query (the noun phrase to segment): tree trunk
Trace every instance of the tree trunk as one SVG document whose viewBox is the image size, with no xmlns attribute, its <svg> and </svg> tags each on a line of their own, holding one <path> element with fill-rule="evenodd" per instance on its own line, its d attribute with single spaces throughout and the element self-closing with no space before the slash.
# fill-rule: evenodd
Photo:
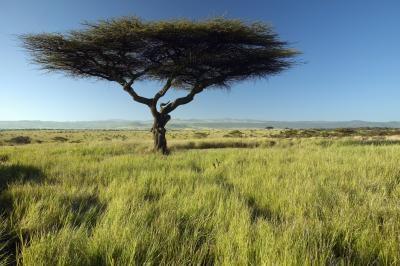
<svg viewBox="0 0 400 266">
<path fill-rule="evenodd" d="M 154 123 L 152 128 L 154 143 L 154 150 L 160 152 L 166 156 L 169 152 L 167 145 L 166 136 L 165 137 L 166 131 L 165 126 L 170 119 L 170 115 L 164 115 L 158 114 L 158 115 L 154 117 Z"/>
</svg>

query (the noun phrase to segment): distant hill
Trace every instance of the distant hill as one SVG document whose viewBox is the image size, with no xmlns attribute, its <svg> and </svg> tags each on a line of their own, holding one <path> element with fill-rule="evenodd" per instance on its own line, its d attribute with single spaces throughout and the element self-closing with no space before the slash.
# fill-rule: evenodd
<svg viewBox="0 0 400 266">
<path fill-rule="evenodd" d="M 377 127 L 400 128 L 400 121 L 386 122 L 350 121 L 268 121 L 256 120 L 234 119 L 213 119 L 209 120 L 197 119 L 186 120 L 174 119 L 166 126 L 171 129 L 181 129 L 185 128 L 189 129 L 202 128 L 227 129 L 248 128 L 260 129 L 268 127 L 281 128 L 347 128 L 370 127 Z M 103 121 L 85 121 L 67 122 L 45 121 L 0 121 L 0 129 L 148 129 L 152 126 L 152 121 L 140 121 L 118 120 L 105 120 Z"/>
</svg>

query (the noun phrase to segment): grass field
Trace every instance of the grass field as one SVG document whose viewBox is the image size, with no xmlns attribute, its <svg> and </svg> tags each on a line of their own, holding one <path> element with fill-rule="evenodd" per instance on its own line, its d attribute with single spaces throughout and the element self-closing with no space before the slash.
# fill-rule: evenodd
<svg viewBox="0 0 400 266">
<path fill-rule="evenodd" d="M 168 139 L 172 152 L 169 157 L 151 153 L 151 134 L 143 131 L 0 131 L 0 264 L 47 265 L 167 265 L 206 264 L 231 265 L 400 265 L 400 144 L 395 130 L 377 131 L 361 130 L 352 132 L 343 130 L 330 131 L 256 130 L 226 131 L 210 130 L 194 131 L 168 131 Z"/>
</svg>

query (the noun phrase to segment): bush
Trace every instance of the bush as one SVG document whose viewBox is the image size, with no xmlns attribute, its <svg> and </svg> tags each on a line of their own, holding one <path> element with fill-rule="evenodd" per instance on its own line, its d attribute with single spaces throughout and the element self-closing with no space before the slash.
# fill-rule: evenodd
<svg viewBox="0 0 400 266">
<path fill-rule="evenodd" d="M 334 130 L 342 135 L 351 135 L 357 132 L 355 129 L 349 128 L 338 128 Z"/>
<path fill-rule="evenodd" d="M 64 137 L 58 136 L 57 136 L 53 138 L 53 141 L 61 142 L 65 142 L 69 140 L 68 139 Z"/>
<path fill-rule="evenodd" d="M 195 132 L 193 135 L 194 138 L 204 138 L 208 137 L 209 133 L 201 132 Z"/>
<path fill-rule="evenodd" d="M 30 141 L 32 141 L 30 137 L 26 136 L 16 136 L 18 137 L 11 138 L 9 141 L 9 143 L 16 144 L 28 144 L 32 142 Z"/>
<path fill-rule="evenodd" d="M 240 138 L 244 136 L 244 133 L 238 130 L 233 130 L 228 133 L 229 134 L 224 135 L 224 137 L 240 137 Z"/>
</svg>

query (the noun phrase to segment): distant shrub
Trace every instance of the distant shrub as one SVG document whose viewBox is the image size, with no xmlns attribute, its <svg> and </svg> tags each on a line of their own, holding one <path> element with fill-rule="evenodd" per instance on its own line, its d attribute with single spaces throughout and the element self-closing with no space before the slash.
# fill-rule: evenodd
<svg viewBox="0 0 400 266">
<path fill-rule="evenodd" d="M 57 136 L 53 138 L 53 141 L 61 142 L 65 142 L 68 141 L 68 138 L 63 137 L 59 136 Z"/>
<path fill-rule="evenodd" d="M 272 126 L 268 126 L 266 127 L 265 128 L 265 129 L 270 130 L 274 129 L 274 127 Z"/>
<path fill-rule="evenodd" d="M 224 135 L 224 137 L 240 137 L 240 138 L 244 136 L 244 133 L 239 130 L 233 130 Z"/>
<path fill-rule="evenodd" d="M 338 128 L 334 130 L 336 131 L 336 132 L 341 134 L 342 135 L 351 135 L 357 132 L 355 129 L 349 128 Z"/>
<path fill-rule="evenodd" d="M 16 144 L 28 144 L 32 142 L 30 141 L 32 141 L 30 137 L 26 136 L 16 136 L 18 137 L 11 138 L 9 141 L 9 143 Z"/>
<path fill-rule="evenodd" d="M 207 138 L 209 134 L 210 133 L 202 132 L 195 132 L 194 134 L 193 132 L 193 137 L 196 138 Z"/>
<path fill-rule="evenodd" d="M 301 138 L 322 137 L 327 138 L 336 137 L 359 136 L 366 136 L 370 137 L 383 136 L 381 137 L 388 136 L 393 136 L 400 135 L 400 129 L 382 128 L 337 128 L 335 129 L 285 129 L 273 134 L 269 135 L 263 135 L 267 137 L 282 138 Z"/>
<path fill-rule="evenodd" d="M 115 139 L 121 139 L 123 141 L 127 140 L 129 138 L 125 135 L 121 134 L 115 134 L 111 136 Z"/>
<path fill-rule="evenodd" d="M 280 136 L 284 138 L 288 138 L 295 137 L 298 135 L 298 130 L 294 129 L 287 129 L 281 133 Z"/>
<path fill-rule="evenodd" d="M 330 133 L 326 131 L 322 131 L 321 134 L 322 137 L 329 137 L 332 135 Z"/>
</svg>

